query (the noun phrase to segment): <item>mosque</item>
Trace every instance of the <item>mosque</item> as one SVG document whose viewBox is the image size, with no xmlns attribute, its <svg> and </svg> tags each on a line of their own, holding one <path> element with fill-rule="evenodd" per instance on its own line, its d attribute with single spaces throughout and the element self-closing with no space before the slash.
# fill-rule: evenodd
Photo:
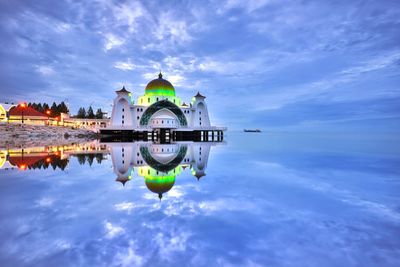
<svg viewBox="0 0 400 267">
<path fill-rule="evenodd" d="M 187 171 L 199 181 L 205 175 L 210 152 L 212 147 L 221 144 L 220 142 L 179 142 L 167 144 L 162 144 L 141 141 L 130 143 L 96 143 L 96 140 L 88 143 L 45 147 L 37 147 L 0 150 L 0 176 L 3 171 L 22 170 L 46 169 L 50 167 L 54 169 L 59 168 L 64 170 L 68 164 L 71 156 L 77 157 L 78 159 L 83 157 L 92 158 L 104 155 L 99 158 L 105 158 L 110 154 L 114 172 L 116 176 L 116 181 L 124 185 L 133 179 L 143 178 L 144 183 L 148 190 L 154 194 L 154 198 L 162 199 L 174 186 L 177 177 Z M 85 159 L 82 164 L 91 162 Z"/>
<path fill-rule="evenodd" d="M 138 176 L 143 177 L 146 186 L 149 190 L 157 195 L 160 200 L 166 193 L 172 189 L 175 183 L 175 178 L 187 169 L 198 180 L 206 175 L 205 170 L 206 170 L 211 147 L 218 143 L 212 142 L 182 142 L 171 144 L 160 144 L 149 142 L 136 142 L 134 143 L 109 143 L 110 151 L 114 172 L 117 176 L 116 180 L 124 185 L 135 176 L 135 169 Z"/>
<path fill-rule="evenodd" d="M 188 140 L 199 141 L 222 141 L 225 127 L 217 127 L 211 125 L 207 107 L 205 97 L 198 92 L 191 100 L 188 105 L 175 95 L 175 88 L 168 80 L 164 79 L 162 73 L 160 72 L 157 79 L 150 81 L 146 86 L 144 95 L 139 97 L 135 103 L 130 92 L 124 87 L 116 92 L 118 96 L 114 99 L 110 125 L 107 128 L 99 130 L 102 136 L 114 136 L 132 137 L 152 141 L 159 140 L 163 143 L 168 143 L 172 141 L 184 141 Z"/>
</svg>

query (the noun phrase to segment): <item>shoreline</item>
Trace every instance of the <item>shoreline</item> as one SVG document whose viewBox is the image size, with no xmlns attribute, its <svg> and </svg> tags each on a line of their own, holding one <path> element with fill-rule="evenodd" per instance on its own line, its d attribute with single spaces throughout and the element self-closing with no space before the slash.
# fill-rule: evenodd
<svg viewBox="0 0 400 267">
<path fill-rule="evenodd" d="M 13 123 L 8 124 L 6 123 L 0 123 L 0 134 L 1 138 L 0 143 L 0 149 L 20 148 L 36 146 L 61 145 L 78 142 L 85 142 L 95 140 L 99 138 L 99 134 L 93 131 L 82 129 L 73 129 L 68 127 L 54 126 L 33 125 Z"/>
</svg>

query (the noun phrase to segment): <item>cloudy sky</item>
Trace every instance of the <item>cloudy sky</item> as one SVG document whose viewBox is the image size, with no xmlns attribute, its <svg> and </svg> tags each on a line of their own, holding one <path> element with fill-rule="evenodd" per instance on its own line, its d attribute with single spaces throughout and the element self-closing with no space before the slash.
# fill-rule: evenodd
<svg viewBox="0 0 400 267">
<path fill-rule="evenodd" d="M 174 84 L 177 94 L 187 101 L 198 91 L 207 96 L 211 117 L 214 123 L 234 129 L 253 127 L 281 129 L 367 130 L 400 131 L 400 1 L 357 1 L 219 0 L 177 1 L 82 1 L 64 0 L 56 1 L 0 0 L 0 101 L 67 101 L 75 114 L 79 106 L 96 106 L 110 111 L 115 90 L 125 85 L 136 97 L 143 94 L 145 85 L 162 70 L 166 78 Z"/>
</svg>

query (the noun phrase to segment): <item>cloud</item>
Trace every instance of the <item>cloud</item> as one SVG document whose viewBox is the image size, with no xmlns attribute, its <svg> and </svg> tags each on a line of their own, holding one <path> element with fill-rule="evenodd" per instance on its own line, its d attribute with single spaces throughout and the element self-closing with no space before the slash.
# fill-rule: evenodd
<svg viewBox="0 0 400 267">
<path fill-rule="evenodd" d="M 114 67 L 121 70 L 126 71 L 135 69 L 137 67 L 136 65 L 132 63 L 130 59 L 127 60 L 129 61 L 123 62 L 124 61 L 119 61 L 114 63 Z"/>
<path fill-rule="evenodd" d="M 37 73 L 38 71 L 41 75 L 46 76 L 51 76 L 55 74 L 56 73 L 54 69 L 53 68 L 53 67 L 45 65 L 39 65 L 41 66 L 37 66 Z"/>
<path fill-rule="evenodd" d="M 246 1 L 236 0 L 226 0 L 222 8 L 218 9 L 219 14 L 220 13 L 224 13 L 232 9 L 237 8 L 241 8 L 246 10 L 246 12 L 250 13 L 258 9 L 263 7 L 268 4 L 272 2 L 271 0 L 250 0 Z"/>
<path fill-rule="evenodd" d="M 115 35 L 111 33 L 108 33 L 104 35 L 105 39 L 104 47 L 106 51 L 110 50 L 114 48 L 119 47 L 125 44 L 126 41 L 122 38 Z"/>
<path fill-rule="evenodd" d="M 50 198 L 41 198 L 41 199 L 37 201 L 37 205 L 41 207 L 51 207 L 53 205 L 54 201 L 54 199 Z"/>
</svg>

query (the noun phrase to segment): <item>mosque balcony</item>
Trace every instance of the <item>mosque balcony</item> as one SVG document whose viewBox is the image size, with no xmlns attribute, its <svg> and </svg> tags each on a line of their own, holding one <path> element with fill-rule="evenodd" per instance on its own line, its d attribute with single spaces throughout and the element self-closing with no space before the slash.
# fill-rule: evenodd
<svg viewBox="0 0 400 267">
<path fill-rule="evenodd" d="M 179 122 L 177 119 L 167 117 L 169 118 L 155 118 L 151 119 L 151 128 L 174 128 L 179 128 Z"/>
</svg>

